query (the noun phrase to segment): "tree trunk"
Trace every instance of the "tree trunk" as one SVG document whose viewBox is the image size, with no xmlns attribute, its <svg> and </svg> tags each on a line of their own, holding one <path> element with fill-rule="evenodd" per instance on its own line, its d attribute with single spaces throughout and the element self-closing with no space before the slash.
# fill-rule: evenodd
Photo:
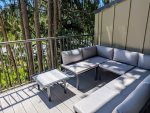
<svg viewBox="0 0 150 113">
<path fill-rule="evenodd" d="M 57 4 L 58 10 L 58 30 L 61 26 L 61 5 L 62 1 L 60 0 L 58 0 Z"/>
<path fill-rule="evenodd" d="M 48 37 L 52 37 L 52 30 L 53 32 L 52 27 L 52 0 L 48 0 Z"/>
<path fill-rule="evenodd" d="M 39 15 L 39 0 L 34 0 L 34 20 L 35 26 L 36 38 L 41 38 L 40 32 L 40 28 Z M 38 60 L 39 72 L 42 72 L 43 70 L 42 56 L 42 52 L 41 41 L 37 41 L 36 43 L 37 47 L 37 54 Z"/>
<path fill-rule="evenodd" d="M 19 7 L 20 13 L 19 12 L 20 16 L 20 21 L 22 34 L 22 39 L 25 40 L 26 40 L 25 36 L 25 32 L 24 28 L 22 15 L 21 6 L 20 0 L 18 0 Z"/>
<path fill-rule="evenodd" d="M 52 0 L 48 0 L 48 37 L 52 37 L 53 36 L 53 32 L 52 21 L 53 18 L 52 13 Z M 53 48 L 52 50 L 53 44 L 52 39 L 48 40 L 48 51 L 47 49 L 48 53 L 47 56 L 48 54 L 48 61 L 49 69 L 53 68 L 54 65 L 53 60 L 54 62 L 53 57 L 54 57 L 53 54 Z"/>
<path fill-rule="evenodd" d="M 55 0 L 53 0 L 53 12 L 54 10 L 53 17 L 53 24 L 54 32 L 54 36 L 56 36 L 57 28 L 57 1 Z"/>
<path fill-rule="evenodd" d="M 26 40 L 27 39 L 31 39 L 31 36 L 29 28 L 29 21 L 28 17 L 27 12 L 26 0 L 20 0 L 21 6 L 22 16 L 25 33 Z M 33 60 L 32 51 L 32 47 L 31 43 L 27 43 L 27 47 L 25 48 L 27 48 L 28 60 L 29 71 L 29 75 L 33 75 L 34 73 L 34 67 Z"/>
<path fill-rule="evenodd" d="M 20 76 L 19 75 L 17 67 L 13 53 L 9 44 L 7 44 L 6 47 L 8 54 L 8 55 L 10 58 L 13 66 L 16 74 L 17 76 L 18 82 L 21 84 Z M 4 41 L 8 41 L 7 32 L 6 31 L 4 22 L 2 17 L 0 15 L 0 23 L 2 32 L 4 39 Z"/>
</svg>

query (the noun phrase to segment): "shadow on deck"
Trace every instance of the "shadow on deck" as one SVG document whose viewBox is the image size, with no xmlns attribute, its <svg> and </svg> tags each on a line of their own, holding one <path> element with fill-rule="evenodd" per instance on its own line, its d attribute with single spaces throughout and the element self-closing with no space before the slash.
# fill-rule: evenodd
<svg viewBox="0 0 150 113">
<path fill-rule="evenodd" d="M 94 79 L 95 75 L 93 70 L 90 71 L 82 75 L 80 75 L 80 90 L 78 90 L 75 88 L 76 78 L 70 78 L 72 79 L 68 80 L 67 89 L 67 94 L 64 94 L 63 88 L 61 86 L 57 85 L 55 85 L 52 89 L 52 102 L 49 102 L 48 99 L 46 91 L 39 91 L 35 83 L 28 84 L 12 90 L 0 94 L 0 113 L 72 113 L 74 112 L 73 107 L 74 104 L 91 93 L 95 91 L 110 81 L 117 77 L 116 75 L 109 73 L 110 72 L 101 73 L 102 76 L 102 80 L 96 81 Z"/>
</svg>

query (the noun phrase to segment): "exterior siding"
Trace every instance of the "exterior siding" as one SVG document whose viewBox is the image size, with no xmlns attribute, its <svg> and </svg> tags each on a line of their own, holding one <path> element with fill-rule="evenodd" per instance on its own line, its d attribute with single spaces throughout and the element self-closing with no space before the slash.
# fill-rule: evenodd
<svg viewBox="0 0 150 113">
<path fill-rule="evenodd" d="M 97 42 L 98 40 L 97 44 L 116 47 L 118 48 L 125 49 L 133 51 L 143 52 L 147 54 L 150 54 L 150 9 L 150 0 L 122 0 L 122 1 L 117 3 L 112 6 L 102 10 L 99 11 L 101 12 L 97 12 L 96 15 L 99 14 L 99 21 L 98 26 L 99 24 L 98 33 L 99 31 Z"/>
<path fill-rule="evenodd" d="M 109 8 L 104 11 L 103 10 L 102 23 L 102 29 L 101 27 L 102 31 L 101 34 L 102 32 L 101 37 L 101 44 L 104 45 L 108 46 L 112 46 L 112 40 L 113 30 L 113 26 L 114 12 L 114 6 L 110 8 Z"/>
</svg>

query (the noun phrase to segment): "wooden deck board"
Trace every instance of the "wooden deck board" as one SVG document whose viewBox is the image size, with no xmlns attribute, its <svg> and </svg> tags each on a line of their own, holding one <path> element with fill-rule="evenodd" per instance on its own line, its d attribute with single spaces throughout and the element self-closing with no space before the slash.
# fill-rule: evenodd
<svg viewBox="0 0 150 113">
<path fill-rule="evenodd" d="M 90 72 L 84 74 L 86 75 L 81 75 L 80 78 L 80 84 L 81 90 L 77 90 L 75 87 L 76 78 L 72 78 L 68 81 L 67 86 L 67 94 L 64 94 L 64 91 L 62 87 L 58 85 L 56 85 L 53 87 L 52 88 L 52 102 L 49 102 L 48 99 L 46 91 L 39 91 L 36 86 L 35 83 L 31 83 L 0 94 L 0 102 L 1 106 L 0 109 L 0 113 L 74 113 L 73 106 L 76 102 L 80 101 L 80 100 L 98 89 L 104 85 L 111 80 L 115 78 L 114 76 L 107 76 L 105 75 L 103 76 L 101 81 L 95 81 L 94 78 L 95 76 L 92 71 Z"/>
<path fill-rule="evenodd" d="M 1 106 L 3 113 L 15 113 L 13 107 L 12 107 L 9 99 L 8 96 L 4 96 L 8 94 L 5 92 L 5 93 L 2 93 L 0 97 L 1 105 Z"/>
</svg>

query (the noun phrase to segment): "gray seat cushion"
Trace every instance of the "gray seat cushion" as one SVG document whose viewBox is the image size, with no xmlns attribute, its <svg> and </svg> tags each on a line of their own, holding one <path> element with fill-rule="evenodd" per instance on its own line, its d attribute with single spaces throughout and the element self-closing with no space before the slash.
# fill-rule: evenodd
<svg viewBox="0 0 150 113">
<path fill-rule="evenodd" d="M 76 50 L 64 51 L 61 53 L 62 57 L 62 60 L 64 65 L 76 62 L 82 60 L 83 60 L 81 49 L 74 49 Z"/>
<path fill-rule="evenodd" d="M 101 68 L 108 70 L 117 74 L 121 75 L 132 69 L 134 66 L 129 65 L 114 61 L 110 60 L 106 62 L 99 65 Z"/>
<path fill-rule="evenodd" d="M 111 83 L 106 84 L 106 88 L 107 87 L 110 89 L 115 90 L 119 93 L 125 96 L 128 96 L 138 85 L 142 80 L 150 74 L 150 71 L 138 68 L 134 68 L 134 69 L 119 77 L 110 82 Z"/>
<path fill-rule="evenodd" d="M 150 97 L 150 84 L 142 82 L 138 85 L 138 86 L 126 99 L 113 110 L 113 113 L 139 113 L 142 108 L 146 103 Z"/>
<path fill-rule="evenodd" d="M 135 66 L 137 66 L 138 60 L 138 53 L 136 52 L 131 52 L 126 50 L 116 49 L 115 47 L 114 51 L 114 55 L 113 60 L 124 63 Z"/>
<path fill-rule="evenodd" d="M 97 54 L 102 57 L 110 59 L 114 58 L 113 57 L 113 48 L 109 47 L 107 47 L 98 45 L 96 46 L 97 48 Z"/>
<path fill-rule="evenodd" d="M 142 81 L 148 84 L 150 84 L 150 75 L 149 75 Z"/>
<path fill-rule="evenodd" d="M 88 96 L 84 98 L 80 101 L 74 105 L 74 108 L 76 112 L 81 113 L 112 113 L 112 112 L 120 103 L 124 101 L 127 96 L 135 89 L 142 80 L 150 74 L 150 72 L 149 71 L 138 68 L 135 68 L 126 75 L 123 75 L 112 81 L 107 84 L 94 92 Z M 148 81 L 147 77 L 145 80 Z M 122 112 L 120 113 L 124 113 L 126 112 Z M 129 113 L 133 113 L 135 112 L 131 112 Z"/>
<path fill-rule="evenodd" d="M 146 77 L 150 74 L 150 71 L 148 70 L 147 70 L 140 68 L 137 67 L 133 69 L 125 74 L 127 76 L 131 78 L 139 79 L 142 78 L 142 79 Z"/>
<path fill-rule="evenodd" d="M 93 47 L 88 47 L 82 48 L 83 58 L 84 59 L 90 58 L 96 56 L 97 54 L 97 50 L 96 46 L 91 46 Z"/>
<path fill-rule="evenodd" d="M 86 71 L 96 67 L 101 63 L 105 62 L 109 59 L 107 59 L 100 57 L 94 57 L 83 61 L 68 65 L 62 65 L 62 67 L 67 68 L 65 69 L 69 70 L 78 75 L 79 74 L 80 74 Z"/>
<path fill-rule="evenodd" d="M 112 90 L 108 89 L 109 88 L 102 86 L 104 87 L 102 87 L 94 92 L 88 96 L 84 98 L 80 101 L 75 104 L 74 106 L 74 110 L 78 113 L 100 113 L 98 112 L 103 113 L 110 113 L 110 111 L 112 111 L 123 99 L 124 98 L 120 95 L 118 95 L 118 93 Z M 102 107 L 105 107 L 106 105 L 108 105 L 107 108 L 108 107 L 107 109 Z M 109 106 L 110 103 L 113 106 Z M 118 103 L 117 105 L 115 104 Z"/>
<path fill-rule="evenodd" d="M 150 70 L 150 55 L 146 55 L 139 53 L 139 56 L 138 67 Z"/>
</svg>

